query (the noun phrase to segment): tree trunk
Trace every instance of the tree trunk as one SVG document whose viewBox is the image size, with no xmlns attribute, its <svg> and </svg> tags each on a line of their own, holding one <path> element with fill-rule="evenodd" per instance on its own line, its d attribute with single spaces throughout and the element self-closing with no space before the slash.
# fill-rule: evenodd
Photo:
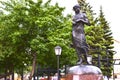
<svg viewBox="0 0 120 80">
<path fill-rule="evenodd" d="M 29 77 L 29 80 L 32 80 L 33 75 L 35 70 L 36 64 L 36 53 L 33 54 L 33 59 L 32 70 Z"/>
</svg>

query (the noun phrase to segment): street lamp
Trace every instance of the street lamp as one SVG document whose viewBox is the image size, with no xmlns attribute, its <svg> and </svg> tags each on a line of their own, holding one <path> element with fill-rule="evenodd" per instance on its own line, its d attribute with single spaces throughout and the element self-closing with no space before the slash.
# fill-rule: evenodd
<svg viewBox="0 0 120 80">
<path fill-rule="evenodd" d="M 88 63 L 91 64 L 92 64 L 92 56 L 90 55 L 88 55 L 87 58 Z"/>
<path fill-rule="evenodd" d="M 55 49 L 55 53 L 57 57 L 57 68 L 58 80 L 60 80 L 60 76 L 59 67 L 59 57 L 61 54 L 62 48 L 60 46 L 56 46 Z"/>
</svg>

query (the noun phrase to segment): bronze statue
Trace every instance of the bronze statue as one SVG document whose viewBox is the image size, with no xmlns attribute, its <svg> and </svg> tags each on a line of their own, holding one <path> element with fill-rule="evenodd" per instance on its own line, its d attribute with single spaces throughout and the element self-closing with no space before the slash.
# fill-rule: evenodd
<svg viewBox="0 0 120 80">
<path fill-rule="evenodd" d="M 78 56 L 78 60 L 77 64 L 81 64 L 82 62 L 86 62 L 88 64 L 87 58 L 87 54 L 89 50 L 88 49 L 88 45 L 87 45 L 84 31 L 84 24 L 89 25 L 90 25 L 89 21 L 85 13 L 86 12 L 80 12 L 80 6 L 79 5 L 75 5 L 73 8 L 74 12 L 75 10 L 75 16 L 74 14 L 72 22 L 73 26 L 72 33 L 72 37 L 73 47 L 74 47 L 76 51 Z"/>
</svg>

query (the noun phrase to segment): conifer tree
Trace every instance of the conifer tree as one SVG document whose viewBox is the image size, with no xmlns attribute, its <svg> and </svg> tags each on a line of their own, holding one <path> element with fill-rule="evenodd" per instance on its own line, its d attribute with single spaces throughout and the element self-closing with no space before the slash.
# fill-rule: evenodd
<svg viewBox="0 0 120 80">
<path fill-rule="evenodd" d="M 110 64 L 112 64 L 113 55 L 113 51 L 110 49 L 113 49 L 113 45 L 112 47 L 113 42 L 112 33 L 109 27 L 108 23 L 105 18 L 103 14 L 102 9 L 100 10 L 100 14 L 98 18 L 94 18 L 95 13 L 93 12 L 92 8 L 89 4 L 88 2 L 87 4 L 85 0 L 78 0 L 79 3 L 81 7 L 82 11 L 85 11 L 90 21 L 91 25 L 92 26 L 85 26 L 86 38 L 88 43 L 90 47 L 89 55 L 90 53 L 93 57 L 93 65 L 100 67 L 103 72 L 103 74 L 110 76 L 110 72 L 108 75 L 105 70 L 107 70 L 111 71 L 112 69 L 112 67 Z M 103 59 L 105 59 L 108 58 L 112 60 L 108 60 L 107 59 L 106 64 L 102 63 L 105 61 L 101 62 L 102 60 Z M 108 68 L 110 69 L 106 69 L 106 67 L 105 66 L 108 65 L 106 66 L 111 66 L 111 67 Z M 100 61 L 98 61 L 98 58 L 101 59 Z M 98 56 L 98 54 L 100 54 L 99 57 Z M 108 56 L 105 54 L 109 54 Z"/>
<path fill-rule="evenodd" d="M 104 74 L 108 76 L 108 78 L 111 74 L 112 68 L 113 64 L 112 66 L 114 51 L 111 49 L 115 48 L 113 46 L 114 41 L 113 43 L 113 38 L 112 33 L 110 29 L 109 24 L 106 20 L 104 14 L 102 10 L 102 7 L 100 7 L 100 13 L 98 17 L 98 25 L 100 25 L 100 26 L 103 30 L 104 35 L 103 36 L 104 43 L 101 45 L 105 48 L 104 49 L 106 52 L 102 53 L 105 54 L 106 53 L 106 55 L 103 55 L 102 58 L 103 59 L 107 58 L 108 59 L 102 62 L 104 68 L 100 68 L 103 70 L 104 70 Z M 108 70 L 109 72 L 110 73 L 107 72 Z"/>
<path fill-rule="evenodd" d="M 90 3 L 86 3 L 85 0 L 78 0 L 79 3 L 81 7 L 82 11 L 85 11 L 87 15 L 90 22 L 91 26 L 85 26 L 86 38 L 92 52 L 92 53 L 90 53 L 92 56 L 93 52 L 93 50 L 98 49 L 102 47 L 101 44 L 103 40 L 102 41 L 103 32 L 100 26 L 97 25 L 97 21 L 98 22 L 96 18 L 94 17 L 95 13 L 93 12 L 92 7 L 88 4 Z"/>
<path fill-rule="evenodd" d="M 97 20 L 94 16 L 95 14 L 92 9 L 92 7 L 88 4 L 90 3 L 86 3 L 85 0 L 78 0 L 79 3 L 81 7 L 83 13 L 84 11 L 87 15 L 90 22 L 91 26 L 85 26 L 85 29 L 87 41 L 90 47 L 90 49 L 94 49 L 102 47 L 101 46 L 99 43 L 101 42 L 98 42 L 102 40 L 98 40 L 102 37 L 102 31 L 98 25 L 95 24 L 97 24 Z"/>
</svg>

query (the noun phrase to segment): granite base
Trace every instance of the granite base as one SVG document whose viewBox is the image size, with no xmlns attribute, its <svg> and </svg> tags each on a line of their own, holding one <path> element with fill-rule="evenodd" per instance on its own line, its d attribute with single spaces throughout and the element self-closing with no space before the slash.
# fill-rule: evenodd
<svg viewBox="0 0 120 80">
<path fill-rule="evenodd" d="M 103 80 L 103 77 L 102 72 L 98 67 L 91 65 L 77 65 L 72 67 L 71 66 L 68 70 L 68 73 L 66 77 L 66 80 Z"/>
</svg>

